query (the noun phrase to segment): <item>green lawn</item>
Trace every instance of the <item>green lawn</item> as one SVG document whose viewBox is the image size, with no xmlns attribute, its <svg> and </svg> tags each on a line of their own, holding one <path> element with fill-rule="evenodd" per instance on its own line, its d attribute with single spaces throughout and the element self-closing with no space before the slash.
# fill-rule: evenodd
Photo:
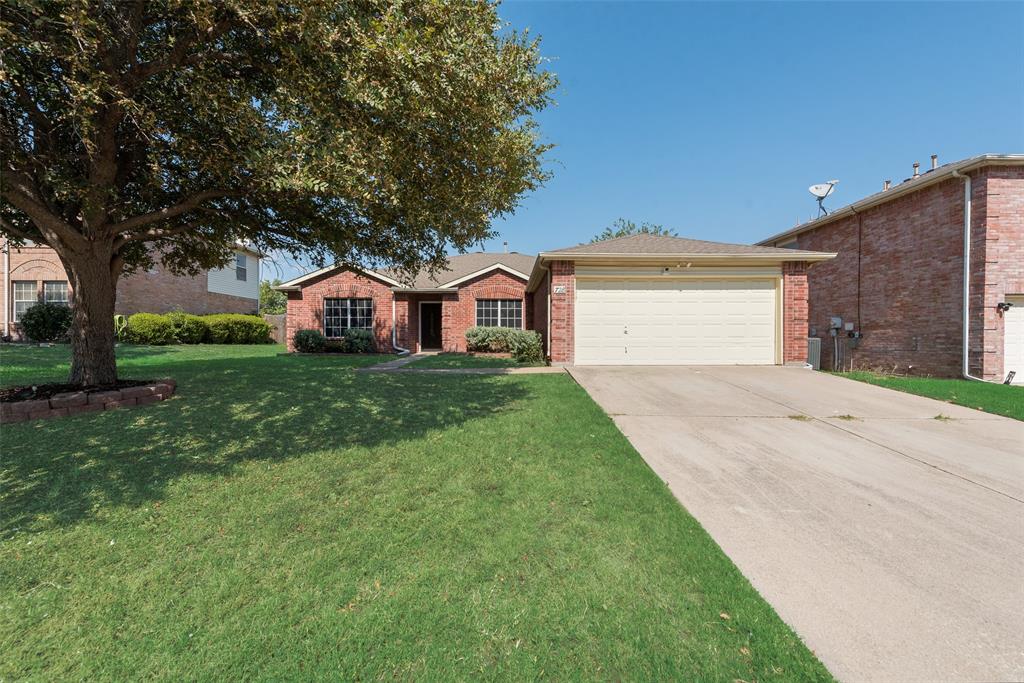
<svg viewBox="0 0 1024 683">
<path fill-rule="evenodd" d="M 566 375 L 492 376 L 353 372 L 376 358 L 277 356 L 279 347 L 120 348 L 124 376 L 177 378 L 178 394 L 160 405 L 3 427 L 0 503 L 0 680 L 67 680 L 356 679 L 827 680 L 830 676 L 673 497 L 594 402 Z M 1 349 L 0 380 L 5 384 L 61 379 L 68 349 Z"/>
<path fill-rule="evenodd" d="M 529 367 L 539 365 L 534 363 L 522 363 L 512 358 L 506 358 L 466 353 L 440 353 L 409 363 L 406 367 L 426 369 L 492 368 Z"/>
<path fill-rule="evenodd" d="M 849 378 L 897 390 L 937 399 L 943 401 L 1021 420 L 1024 420 L 1024 387 L 989 383 L 959 379 L 953 379 L 884 375 L 863 371 L 855 371 L 841 374 Z"/>
</svg>

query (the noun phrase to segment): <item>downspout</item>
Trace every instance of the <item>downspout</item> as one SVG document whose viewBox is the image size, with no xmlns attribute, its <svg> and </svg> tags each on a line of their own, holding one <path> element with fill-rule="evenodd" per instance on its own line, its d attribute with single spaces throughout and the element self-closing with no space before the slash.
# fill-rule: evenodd
<svg viewBox="0 0 1024 683">
<path fill-rule="evenodd" d="M 399 352 L 399 355 L 406 355 L 410 353 L 410 350 L 399 346 L 397 343 L 397 323 L 396 300 L 393 293 L 392 298 L 392 347 Z"/>
<path fill-rule="evenodd" d="M 10 262 L 9 255 L 10 239 L 5 239 L 3 251 L 4 262 L 3 269 L 5 299 L 4 304 L 4 329 L 3 336 L 7 338 L 10 334 L 10 320 L 11 314 L 10 307 L 12 298 L 10 274 Z"/>
<path fill-rule="evenodd" d="M 953 177 L 961 179 L 964 183 L 963 269 L 963 317 L 962 324 L 963 328 L 962 345 L 962 378 L 978 381 L 988 381 L 978 377 L 972 376 L 969 371 L 969 341 L 970 301 L 970 254 L 972 207 L 972 184 L 971 177 L 955 169 L 951 172 Z"/>
</svg>

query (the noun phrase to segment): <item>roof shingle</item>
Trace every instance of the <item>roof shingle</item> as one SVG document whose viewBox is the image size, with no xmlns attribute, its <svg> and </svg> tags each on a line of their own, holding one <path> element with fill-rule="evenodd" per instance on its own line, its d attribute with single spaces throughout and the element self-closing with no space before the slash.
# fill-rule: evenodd
<svg viewBox="0 0 1024 683">
<path fill-rule="evenodd" d="M 740 244 L 723 243 L 661 235 L 638 234 L 604 240 L 551 251 L 544 251 L 544 255 L 596 255 L 600 254 L 615 255 L 625 254 L 634 255 L 646 254 L 657 255 L 709 255 L 738 256 L 756 254 L 784 254 L 788 255 L 813 254 L 818 252 Z"/>
</svg>

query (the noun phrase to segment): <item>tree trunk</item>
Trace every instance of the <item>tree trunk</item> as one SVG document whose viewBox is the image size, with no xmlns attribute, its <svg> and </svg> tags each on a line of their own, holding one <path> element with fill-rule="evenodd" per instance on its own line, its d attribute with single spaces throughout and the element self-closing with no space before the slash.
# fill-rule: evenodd
<svg viewBox="0 0 1024 683">
<path fill-rule="evenodd" d="M 60 255 L 70 276 L 73 292 L 73 317 L 70 335 L 72 357 L 69 383 L 81 385 L 107 385 L 117 381 L 115 353 L 115 334 L 113 321 L 117 281 L 120 269 L 112 265 L 114 261 L 112 246 L 94 243 L 89 253 L 82 254 L 72 253 Z"/>
</svg>

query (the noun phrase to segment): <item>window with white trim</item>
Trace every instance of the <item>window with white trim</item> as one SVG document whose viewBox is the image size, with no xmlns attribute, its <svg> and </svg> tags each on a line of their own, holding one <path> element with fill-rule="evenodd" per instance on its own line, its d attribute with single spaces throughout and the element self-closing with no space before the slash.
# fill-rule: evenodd
<svg viewBox="0 0 1024 683">
<path fill-rule="evenodd" d="M 329 298 L 324 300 L 324 335 L 329 338 L 337 338 L 342 336 L 346 330 L 351 328 L 372 330 L 373 322 L 373 303 L 371 298 Z"/>
<path fill-rule="evenodd" d="M 69 290 L 67 281 L 48 281 L 43 283 L 43 298 L 45 302 L 69 305 Z"/>
<path fill-rule="evenodd" d="M 38 302 L 37 284 L 36 281 L 13 281 L 13 321 L 18 322 L 25 310 Z"/>
<path fill-rule="evenodd" d="M 516 299 L 477 299 L 476 304 L 476 325 L 486 327 L 500 327 L 523 328 L 522 305 L 522 300 Z"/>
<path fill-rule="evenodd" d="M 247 281 L 247 258 L 245 253 L 236 253 L 236 280 L 243 281 Z"/>
</svg>

